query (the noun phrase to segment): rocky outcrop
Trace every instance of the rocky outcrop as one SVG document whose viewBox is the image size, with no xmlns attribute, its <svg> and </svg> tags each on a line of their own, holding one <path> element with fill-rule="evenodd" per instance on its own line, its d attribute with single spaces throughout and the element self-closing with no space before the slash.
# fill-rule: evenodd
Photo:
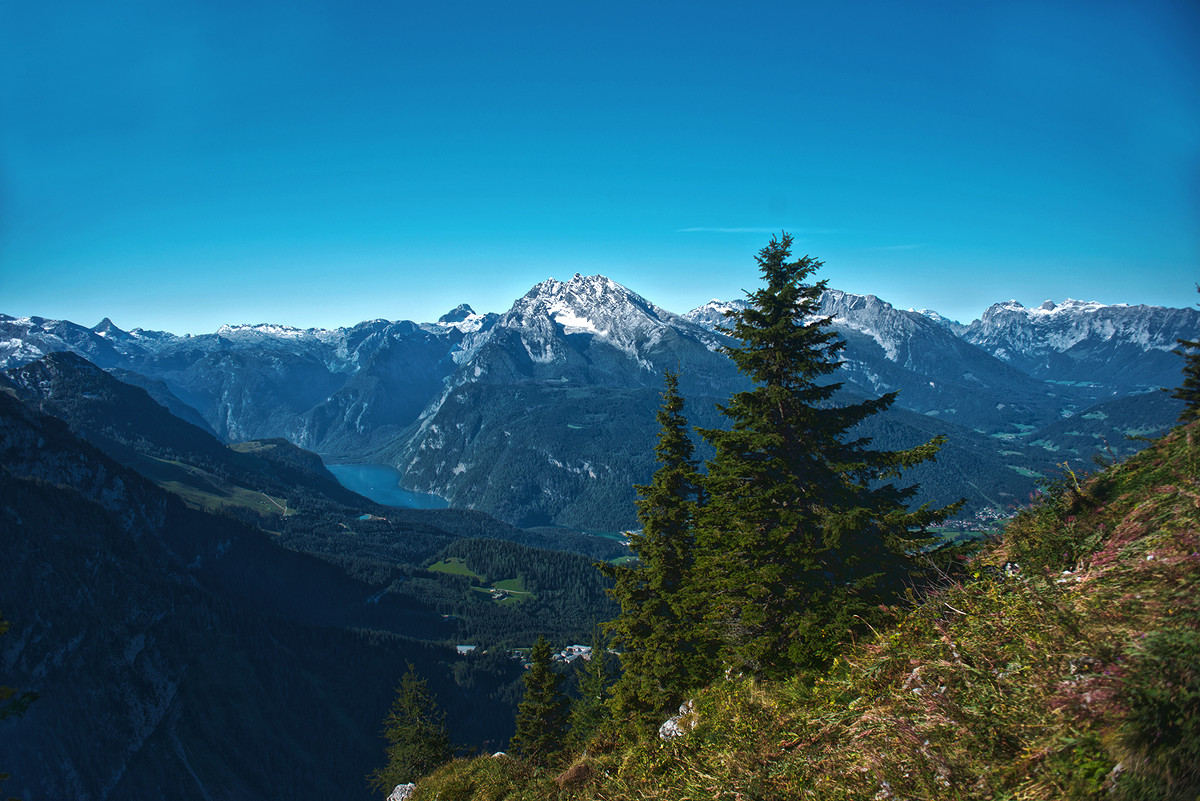
<svg viewBox="0 0 1200 801">
<path fill-rule="evenodd" d="M 385 801 L 406 801 L 412 796 L 416 789 L 417 785 L 415 783 L 397 784 Z"/>
<path fill-rule="evenodd" d="M 658 737 L 663 740 L 672 740 L 687 734 L 696 726 L 697 719 L 694 713 L 694 704 L 693 700 L 688 700 L 679 707 L 678 713 L 667 720 L 659 727 Z"/>
</svg>

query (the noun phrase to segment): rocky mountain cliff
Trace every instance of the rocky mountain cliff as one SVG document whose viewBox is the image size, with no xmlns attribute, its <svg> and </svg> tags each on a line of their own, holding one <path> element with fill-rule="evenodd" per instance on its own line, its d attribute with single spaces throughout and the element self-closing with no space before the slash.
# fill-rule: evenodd
<svg viewBox="0 0 1200 801">
<path fill-rule="evenodd" d="M 459 366 L 440 395 L 425 409 L 411 434 L 386 455 L 403 469 L 410 485 L 439 494 L 456 504 L 475 504 L 525 526 L 557 522 L 587 527 L 617 528 L 632 523 L 633 484 L 644 481 L 652 470 L 653 421 L 663 368 L 684 369 L 682 382 L 706 421 L 716 422 L 709 409 L 740 383 L 736 371 L 720 350 L 724 338 L 660 308 L 604 276 L 576 276 L 566 283 L 550 280 L 536 286 L 487 329 L 468 336 L 455 356 Z"/>
<path fill-rule="evenodd" d="M 1014 300 L 994 305 L 962 331 L 963 338 L 1028 374 L 1043 380 L 1072 387 L 1081 396 L 1098 399 L 1147 391 L 1179 383 L 1179 359 L 1171 353 L 1180 338 L 1193 339 L 1200 326 L 1200 311 L 1147 306 L 1109 305 L 1068 299 L 1060 305 L 1048 300 L 1036 308 L 1026 308 Z"/>
<path fill-rule="evenodd" d="M 899 390 L 901 407 L 990 433 L 1021 431 L 1021 426 L 1039 427 L 1059 419 L 1063 408 L 1075 400 L 996 358 L 957 336 L 951 329 L 918 312 L 899 310 L 873 295 L 857 295 L 829 289 L 822 294 L 819 316 L 831 318 L 832 326 L 848 343 L 842 354 L 843 369 L 835 378 L 862 395 L 871 396 Z M 723 324 L 725 310 L 744 307 L 744 301 L 724 303 L 715 300 L 685 315 L 710 329 Z"/>
</svg>

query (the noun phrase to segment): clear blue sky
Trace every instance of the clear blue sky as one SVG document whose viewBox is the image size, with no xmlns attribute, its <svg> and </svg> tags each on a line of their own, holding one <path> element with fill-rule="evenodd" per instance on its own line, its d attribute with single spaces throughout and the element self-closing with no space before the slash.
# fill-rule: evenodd
<svg viewBox="0 0 1200 801">
<path fill-rule="evenodd" d="M 824 259 L 830 285 L 970 321 L 992 302 L 1015 298 L 1028 305 L 1065 298 L 1181 306 L 1193 304 L 1200 265 L 1200 7 L 1194 0 L 1174 2 L 716 3 L 337 2 L 333 0 L 114 0 L 107 2 L 0 2 L 0 312 L 96 323 L 107 314 L 120 326 L 204 333 L 228 321 L 331 327 L 373 318 L 430 320 L 463 301 L 482 311 L 502 311 L 539 279 L 602 272 L 676 312 L 758 285 L 753 256 L 775 230 L 795 233 L 798 251 Z"/>
</svg>

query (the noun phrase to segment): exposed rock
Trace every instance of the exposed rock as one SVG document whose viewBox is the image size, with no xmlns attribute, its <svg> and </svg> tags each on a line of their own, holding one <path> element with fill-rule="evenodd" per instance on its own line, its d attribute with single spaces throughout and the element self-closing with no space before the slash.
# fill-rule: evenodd
<svg viewBox="0 0 1200 801">
<path fill-rule="evenodd" d="M 682 736 L 693 729 L 697 721 L 693 714 L 694 702 L 689 699 L 680 706 L 678 714 L 665 721 L 660 727 L 659 732 L 660 739 L 669 740 Z"/>
<path fill-rule="evenodd" d="M 398 784 L 388 797 L 386 801 L 405 801 L 411 797 L 416 788 L 416 783 Z"/>
</svg>

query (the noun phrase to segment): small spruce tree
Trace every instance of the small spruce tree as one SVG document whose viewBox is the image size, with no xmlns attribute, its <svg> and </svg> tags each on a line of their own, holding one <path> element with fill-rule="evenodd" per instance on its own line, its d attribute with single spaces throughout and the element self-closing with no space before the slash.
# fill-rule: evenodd
<svg viewBox="0 0 1200 801">
<path fill-rule="evenodd" d="M 550 645 L 544 636 L 540 636 L 530 651 L 530 666 L 524 677 L 525 691 L 517 712 L 515 733 L 509 747 L 518 755 L 540 764 L 548 763 L 562 749 L 567 728 L 568 698 L 559 690 L 564 677 L 553 670 Z"/>
<path fill-rule="evenodd" d="M 601 728 L 608 718 L 607 702 L 610 695 L 610 677 L 606 661 L 606 644 L 600 627 L 596 626 L 593 631 L 589 659 L 576 661 L 583 666 L 576 673 L 580 696 L 571 706 L 569 716 L 569 728 L 568 745 L 572 750 L 581 751 Z"/>
<path fill-rule="evenodd" d="M 438 708 L 425 680 L 416 673 L 414 666 L 410 663 L 406 672 L 402 677 L 390 711 L 384 721 L 383 736 L 388 742 L 386 749 L 387 763 L 383 768 L 373 771 L 367 779 L 372 788 L 388 793 L 397 785 L 415 781 L 451 759 L 453 755 L 444 714 Z"/>
<path fill-rule="evenodd" d="M 1188 423 L 1200 418 L 1200 341 L 1186 340 L 1181 339 L 1176 342 L 1182 348 L 1173 351 L 1184 358 L 1183 377 L 1182 384 L 1172 392 L 1171 396 L 1181 400 L 1186 404 L 1178 418 L 1179 423 Z M 1196 289 L 1200 293 L 1200 284 Z"/>
<path fill-rule="evenodd" d="M 638 560 L 631 565 L 601 565 L 602 569 L 615 583 L 609 594 L 622 606 L 619 616 L 607 625 L 621 654 L 621 674 L 613 690 L 612 708 L 619 717 L 637 719 L 647 724 L 661 722 L 662 714 L 677 707 L 688 692 L 710 681 L 715 663 L 701 631 L 701 604 L 693 578 L 696 513 L 702 501 L 701 482 L 693 457 L 694 447 L 683 411 L 685 402 L 678 392 L 678 373 L 664 372 L 663 402 L 656 416 L 661 428 L 655 450 L 659 466 L 648 485 L 639 486 L 638 516 L 643 528 L 630 536 L 630 546 Z"/>
<path fill-rule="evenodd" d="M 709 463 L 698 535 L 702 553 L 701 578 L 711 600 L 708 616 L 714 635 L 721 639 L 723 660 L 732 668 L 756 674 L 779 674 L 822 664 L 870 608 L 904 585 L 908 556 L 923 540 L 925 526 L 947 518 L 958 506 L 910 511 L 906 507 L 917 487 L 900 487 L 891 481 L 908 467 L 935 457 L 943 437 L 904 451 L 877 451 L 851 433 L 860 422 L 892 406 L 896 393 L 853 403 L 836 398 L 841 385 L 827 378 L 838 369 L 844 342 L 831 327 L 831 318 L 818 316 L 825 281 L 807 282 L 822 264 L 809 256 L 789 262 L 792 238 L 785 233 L 765 246 L 756 257 L 766 286 L 750 294 L 747 308 L 731 312 L 724 330 L 738 342 L 726 351 L 740 371 L 754 381 L 753 389 L 735 394 L 721 409 L 732 427 L 700 431 L 717 451 Z"/>
</svg>

